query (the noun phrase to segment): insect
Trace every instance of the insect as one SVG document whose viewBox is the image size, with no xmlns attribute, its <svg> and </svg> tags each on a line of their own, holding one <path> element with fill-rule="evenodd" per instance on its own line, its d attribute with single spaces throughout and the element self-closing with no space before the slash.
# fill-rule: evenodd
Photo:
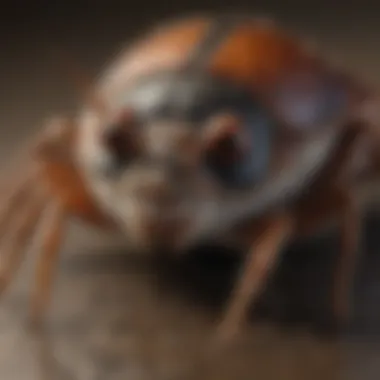
<svg viewBox="0 0 380 380">
<path fill-rule="evenodd" d="M 378 168 L 377 100 L 373 91 L 309 51 L 306 45 L 271 22 L 246 16 L 224 15 L 188 18 L 161 25 L 121 52 L 87 93 L 87 97 L 75 118 L 57 118 L 48 123 L 18 162 L 17 177 L 8 187 L 1 215 L 2 226 L 9 225 L 10 242 L 7 259 L 1 269 L 1 291 L 9 285 L 25 254 L 27 240 L 37 233 L 36 227 L 41 222 L 41 254 L 38 264 L 32 301 L 32 319 L 39 322 L 45 313 L 51 293 L 53 274 L 68 219 L 75 217 L 93 225 L 120 232 L 139 250 L 150 252 L 163 251 L 176 254 L 204 240 L 232 241 L 245 247 L 246 260 L 220 325 L 220 334 L 231 338 L 245 319 L 247 308 L 263 288 L 282 250 L 293 239 L 316 231 L 331 221 L 338 224 L 342 243 L 332 296 L 332 308 L 336 318 L 344 318 L 347 312 L 347 292 L 355 263 L 355 253 L 360 230 L 361 209 L 356 191 L 376 177 Z"/>
</svg>

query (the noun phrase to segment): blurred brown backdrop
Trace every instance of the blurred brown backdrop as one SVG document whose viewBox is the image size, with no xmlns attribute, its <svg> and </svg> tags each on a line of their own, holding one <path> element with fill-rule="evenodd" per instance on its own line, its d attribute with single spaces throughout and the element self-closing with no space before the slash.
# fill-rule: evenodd
<svg viewBox="0 0 380 380">
<path fill-rule="evenodd" d="M 206 343 L 219 309 L 222 305 L 239 261 L 221 255 L 215 256 L 207 250 L 176 266 L 162 266 L 148 265 L 129 256 L 111 239 L 75 223 L 65 246 L 47 331 L 44 335 L 31 335 L 24 327 L 33 260 L 25 266 L 0 308 L 0 378 L 6 380 L 54 380 L 179 379 L 197 364 L 196 351 Z M 57 66 L 52 53 L 55 44 L 68 49 L 95 75 L 128 39 L 132 39 L 153 22 L 183 13 L 221 9 L 247 9 L 255 13 L 272 15 L 279 18 L 286 26 L 319 43 L 328 56 L 355 71 L 366 80 L 380 84 L 380 11 L 373 2 L 357 1 L 341 5 L 328 1 L 276 1 L 234 2 L 236 7 L 216 1 L 183 1 L 149 3 L 122 1 L 13 1 L 3 2 L 0 19 L 0 106 L 1 156 L 5 160 L 18 144 L 41 126 L 44 120 L 52 114 L 71 112 L 78 103 L 75 91 Z M 273 283 L 260 305 L 262 322 L 247 332 L 244 347 L 210 365 L 209 371 L 218 379 L 287 379 L 291 380 L 316 379 L 379 379 L 380 373 L 379 354 L 377 339 L 380 328 L 380 264 L 378 231 L 380 226 L 375 217 L 368 222 L 354 295 L 354 316 L 350 329 L 333 340 L 327 339 L 317 331 L 329 314 L 325 303 L 336 245 L 334 237 L 293 247 L 285 256 Z M 283 330 L 281 322 L 297 321 L 296 326 Z M 196 379 L 211 379 L 210 374 L 197 374 Z"/>
</svg>

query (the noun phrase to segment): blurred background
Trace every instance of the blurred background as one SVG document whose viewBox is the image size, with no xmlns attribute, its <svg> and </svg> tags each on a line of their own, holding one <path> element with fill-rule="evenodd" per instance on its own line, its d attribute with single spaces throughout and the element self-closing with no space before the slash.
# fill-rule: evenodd
<svg viewBox="0 0 380 380">
<path fill-rule="evenodd" d="M 348 329 L 334 336 L 328 334 L 329 311 L 327 302 L 337 244 L 336 235 L 296 244 L 287 251 L 267 291 L 264 295 L 239 346 L 201 367 L 199 351 L 210 337 L 239 265 L 239 258 L 205 247 L 177 263 L 157 263 L 130 256 L 114 238 L 90 229 L 78 223 L 73 223 L 62 253 L 49 319 L 45 333 L 33 334 L 26 329 L 27 308 L 34 263 L 32 253 L 0 305 L 0 378 L 6 380 L 63 380 L 218 379 L 300 380 L 339 379 L 372 380 L 380 377 L 379 345 L 380 319 L 380 228 L 379 218 L 375 215 L 368 218 L 353 295 L 353 315 Z M 41 127 L 45 119 L 52 115 L 71 113 L 79 103 L 75 90 L 59 68 L 53 54 L 55 46 L 67 49 L 94 75 L 131 39 L 162 19 L 199 11 L 241 9 L 276 17 L 287 27 L 316 42 L 330 59 L 342 64 L 370 83 L 380 85 L 380 11 L 372 2 L 354 1 L 340 5 L 330 1 L 286 2 L 271 0 L 250 2 L 234 1 L 234 6 L 217 1 L 188 1 L 147 3 L 127 1 L 51 1 L 4 1 L 0 14 L 0 154 L 4 161 L 21 142 Z"/>
</svg>

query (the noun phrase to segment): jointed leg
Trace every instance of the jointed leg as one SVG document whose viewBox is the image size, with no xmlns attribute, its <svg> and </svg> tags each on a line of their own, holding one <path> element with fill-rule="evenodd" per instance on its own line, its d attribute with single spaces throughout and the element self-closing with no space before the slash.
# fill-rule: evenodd
<svg viewBox="0 0 380 380">
<path fill-rule="evenodd" d="M 276 262 L 278 255 L 293 232 L 293 221 L 290 217 L 282 215 L 270 220 L 249 253 L 245 266 L 234 291 L 222 322 L 219 327 L 219 331 L 218 338 L 225 340 L 231 339 L 237 333 L 241 323 L 244 322 L 248 308 L 262 290 L 269 275 Z"/>
<path fill-rule="evenodd" d="M 30 171 L 21 176 L 21 178 L 16 178 L 12 183 L 7 186 L 7 192 L 4 194 L 2 194 L 1 201 L 2 203 L 0 209 L 0 237 L 4 236 L 5 232 L 7 232 L 7 226 L 9 223 L 10 218 L 11 218 L 20 206 L 30 194 L 30 190 L 33 185 L 36 181 L 36 174 L 34 171 Z"/>
<path fill-rule="evenodd" d="M 52 286 L 54 270 L 57 264 L 59 250 L 62 244 L 63 235 L 65 231 L 66 214 L 60 204 L 53 201 L 46 213 L 42 227 L 42 231 L 44 234 L 40 245 L 41 247 L 41 252 L 36 271 L 35 286 L 31 301 L 31 313 L 32 323 L 37 324 L 43 316 L 49 300 Z"/>
<path fill-rule="evenodd" d="M 30 238 L 32 237 L 40 217 L 40 215 L 46 201 L 46 195 L 39 186 L 31 190 L 31 194 L 25 202 L 17 211 L 18 212 L 8 225 L 9 229 L 6 233 L 7 237 L 4 244 L 0 245 L 3 255 L 4 260 L 0 269 L 0 293 L 5 290 L 13 278 L 22 261 L 26 252 L 25 246 Z"/>
<path fill-rule="evenodd" d="M 53 162 L 57 160 L 70 160 L 70 138 L 73 132 L 72 123 L 58 119 L 47 126 L 47 128 L 28 144 L 16 158 L 18 162 L 17 167 L 12 170 L 13 176 L 8 177 L 5 186 L 1 186 L 0 211 L 0 236 L 5 241 L 0 246 L 1 251 L 0 260 L 0 295 L 6 289 L 13 279 L 26 253 L 29 240 L 35 237 L 37 227 L 49 201 L 49 193 L 42 184 L 43 179 L 39 175 L 39 162 L 46 160 Z M 42 243 L 43 255 L 38 269 L 36 290 L 33 301 L 33 311 L 35 318 L 42 312 L 47 301 L 50 288 L 52 271 L 55 261 L 55 255 L 59 247 L 61 235 L 63 231 L 63 209 L 57 204 L 53 204 L 47 211 L 46 223 L 41 230 L 48 233 Z"/>
</svg>

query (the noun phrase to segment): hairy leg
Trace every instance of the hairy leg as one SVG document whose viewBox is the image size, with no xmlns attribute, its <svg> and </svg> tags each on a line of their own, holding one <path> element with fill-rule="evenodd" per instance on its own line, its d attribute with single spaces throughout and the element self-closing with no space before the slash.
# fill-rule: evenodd
<svg viewBox="0 0 380 380">
<path fill-rule="evenodd" d="M 41 168 L 44 161 L 65 160 L 69 158 L 62 155 L 63 151 L 67 152 L 68 137 L 72 130 L 72 124 L 62 119 L 56 119 L 47 125 L 44 130 L 27 143 L 15 158 L 8 169 L 9 173 L 5 185 L 1 187 L 0 212 L 0 236 L 3 240 L 0 246 L 1 252 L 0 281 L 0 294 L 6 290 L 14 278 L 27 252 L 30 239 L 40 238 L 39 233 L 44 233 L 42 244 L 42 255 L 36 280 L 37 284 L 33 299 L 33 314 L 37 315 L 44 309 L 51 284 L 51 274 L 53 270 L 54 262 L 53 258 L 60 245 L 59 235 L 63 234 L 63 206 L 51 196 L 41 175 Z M 47 221 L 38 229 L 43 218 Z"/>
</svg>

